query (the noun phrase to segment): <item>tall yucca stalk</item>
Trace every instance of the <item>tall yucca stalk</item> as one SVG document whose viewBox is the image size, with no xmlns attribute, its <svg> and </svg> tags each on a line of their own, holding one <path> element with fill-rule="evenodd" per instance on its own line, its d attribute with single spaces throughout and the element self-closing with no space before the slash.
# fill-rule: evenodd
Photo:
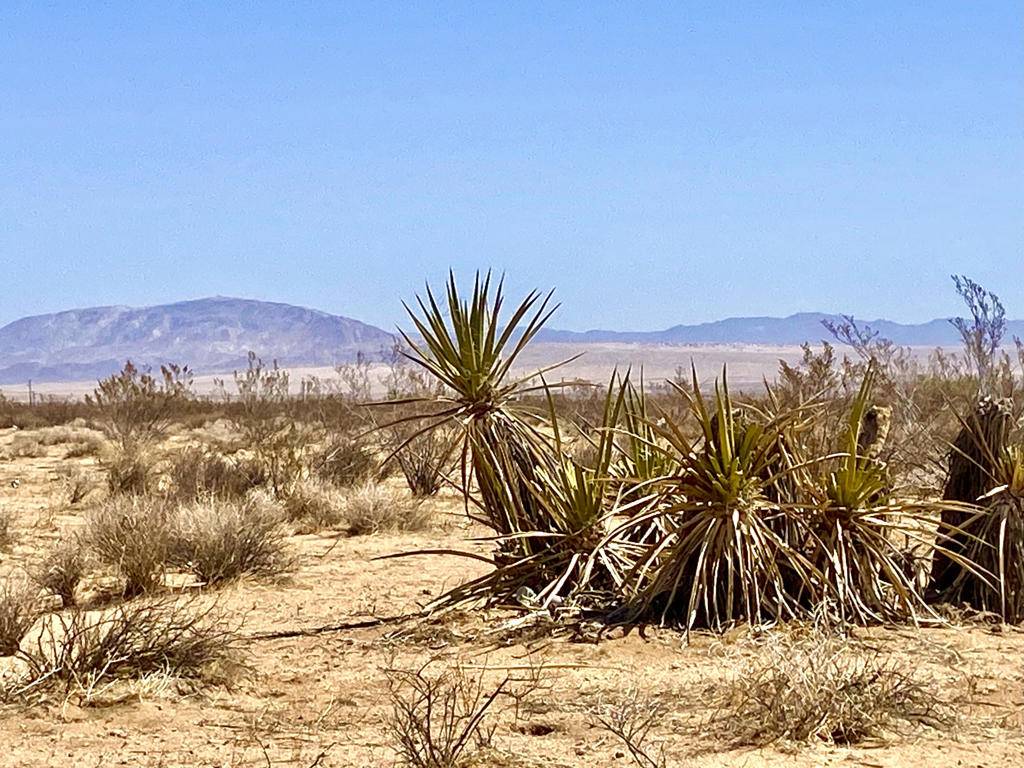
<svg viewBox="0 0 1024 768">
<path fill-rule="evenodd" d="M 663 480 L 663 492 L 650 511 L 633 517 L 614 533 L 629 537 L 636 528 L 656 524 L 661 533 L 652 539 L 627 578 L 627 613 L 632 619 L 656 613 L 662 622 L 718 628 L 737 621 L 761 622 L 795 616 L 801 611 L 797 595 L 815 589 L 814 569 L 791 539 L 789 511 L 772 500 L 768 492 L 785 468 L 778 449 L 795 418 L 794 413 L 773 417 L 736 410 L 724 376 L 715 386 L 714 401 L 709 404 L 701 393 L 694 370 L 692 390 L 677 387 L 702 433 L 696 442 L 686 436 L 680 423 L 664 413 L 664 425 L 656 428 L 666 453 L 679 470 Z"/>
</svg>

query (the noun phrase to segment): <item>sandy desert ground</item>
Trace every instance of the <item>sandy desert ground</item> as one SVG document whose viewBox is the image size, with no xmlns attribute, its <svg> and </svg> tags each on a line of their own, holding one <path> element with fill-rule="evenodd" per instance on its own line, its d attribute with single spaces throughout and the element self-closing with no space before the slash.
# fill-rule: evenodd
<svg viewBox="0 0 1024 768">
<path fill-rule="evenodd" d="M 139 683 L 50 700 L 38 706 L 6 706 L 0 714 L 1 766 L 386 766 L 396 764 L 386 669 L 460 668 L 492 688 L 508 677 L 505 692 L 493 706 L 493 743 L 471 764 L 497 766 L 633 766 L 620 741 L 599 725 L 600 714 L 627 701 L 657 702 L 661 712 L 648 740 L 653 749 L 664 752 L 666 766 L 1007 766 L 1024 762 L 1024 632 L 980 621 L 939 628 L 881 628 L 857 631 L 853 640 L 924 680 L 950 709 L 942 721 L 907 724 L 857 747 L 779 743 L 763 747 L 740 743 L 718 693 L 757 663 L 763 641 L 744 628 L 721 636 L 697 633 L 689 640 L 670 630 L 613 631 L 598 641 L 586 628 L 552 637 L 543 616 L 504 611 L 451 614 L 435 620 L 373 621 L 412 614 L 439 592 L 487 566 L 471 560 L 434 556 L 380 560 L 380 556 L 426 548 L 486 551 L 486 544 L 471 540 L 485 532 L 467 522 L 455 497 L 431 500 L 435 515 L 429 531 L 413 534 L 346 537 L 331 531 L 288 538 L 296 560 L 293 573 L 277 581 L 241 581 L 195 599 L 214 602 L 240 628 L 243 668 L 220 682 L 198 686 L 156 675 Z M 82 523 L 81 513 L 60 503 L 58 468 L 71 462 L 96 473 L 95 458 L 64 459 L 59 445 L 40 458 L 13 458 L 0 463 L 0 504 L 16 515 L 14 547 L 0 555 L 0 574 L 27 568 L 61 533 Z M 11 441 L 10 432 L 0 438 L 0 449 Z"/>
</svg>

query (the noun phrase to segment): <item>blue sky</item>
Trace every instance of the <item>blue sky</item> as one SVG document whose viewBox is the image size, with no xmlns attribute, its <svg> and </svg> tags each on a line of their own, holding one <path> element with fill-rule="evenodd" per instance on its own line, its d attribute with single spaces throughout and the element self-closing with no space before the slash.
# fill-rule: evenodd
<svg viewBox="0 0 1024 768">
<path fill-rule="evenodd" d="M 453 268 L 462 276 L 487 267 L 507 271 L 512 290 L 555 287 L 563 303 L 555 327 L 650 329 L 735 315 L 821 310 L 910 321 L 958 311 L 948 274 L 963 271 L 1002 295 L 1010 316 L 1024 317 L 1024 11 L 1019 2 L 705 3 L 18 3 L 0 5 L 0 257 L 6 281 L 0 321 L 76 306 L 155 303 L 214 294 L 238 295 L 314 306 L 390 327 L 401 318 L 400 301 Z"/>
</svg>

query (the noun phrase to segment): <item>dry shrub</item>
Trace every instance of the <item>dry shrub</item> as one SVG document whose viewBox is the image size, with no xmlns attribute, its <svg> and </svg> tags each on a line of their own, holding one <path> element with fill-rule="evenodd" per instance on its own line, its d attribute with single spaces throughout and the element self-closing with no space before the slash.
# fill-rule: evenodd
<svg viewBox="0 0 1024 768">
<path fill-rule="evenodd" d="M 445 473 L 450 463 L 455 444 L 455 437 L 452 430 L 441 428 L 406 437 L 403 431 L 398 431 L 395 440 L 401 439 L 397 444 L 401 447 L 395 455 L 395 459 L 413 495 L 418 496 L 432 496 L 438 493 L 445 479 Z"/>
<path fill-rule="evenodd" d="M 241 502 L 211 499 L 182 508 L 178 513 L 173 560 L 195 574 L 197 578 L 209 584 L 227 581 L 244 575 L 273 576 L 286 571 L 290 566 L 279 512 L 252 499 Z"/>
<path fill-rule="evenodd" d="M 76 590 L 87 572 L 89 564 L 88 554 L 82 541 L 76 535 L 61 540 L 45 555 L 32 573 L 33 580 L 42 588 L 60 597 L 65 608 L 76 605 Z"/>
<path fill-rule="evenodd" d="M 470 677 L 459 666 L 432 676 L 424 667 L 413 671 L 392 669 L 386 670 L 392 709 L 387 721 L 387 729 L 394 742 L 400 764 L 412 768 L 457 768 L 479 751 L 490 748 L 495 728 L 487 722 L 488 712 L 508 683 L 507 679 L 491 690 L 486 687 L 481 677 Z"/>
<path fill-rule="evenodd" d="M 36 598 L 26 580 L 7 576 L 0 583 L 0 656 L 11 656 L 19 651 L 20 643 L 40 614 Z"/>
<path fill-rule="evenodd" d="M 4 507 L 0 507 L 0 550 L 4 550 L 8 549 L 12 546 L 15 537 L 12 529 L 16 516 L 14 512 L 9 509 Z"/>
<path fill-rule="evenodd" d="M 17 433 L 12 440 L 9 451 L 10 457 L 25 458 L 38 458 L 46 455 L 47 451 L 46 447 L 38 438 L 35 432 L 25 432 L 21 433 Z"/>
<path fill-rule="evenodd" d="M 339 528 L 345 521 L 342 498 L 336 488 L 325 483 L 308 480 L 297 484 L 281 501 L 283 506 L 285 519 L 294 525 L 295 533 L 310 533 L 325 529 Z"/>
<path fill-rule="evenodd" d="M 820 629 L 801 636 L 775 633 L 766 635 L 757 657 L 738 672 L 724 693 L 724 715 L 728 729 L 745 743 L 766 744 L 782 741 L 797 742 L 821 741 L 838 744 L 855 744 L 870 738 L 880 737 L 902 725 L 917 722 L 941 722 L 947 718 L 932 682 L 916 676 L 903 665 L 857 644 L 852 640 Z"/>
<path fill-rule="evenodd" d="M 116 496 L 106 501 L 91 512 L 87 518 L 83 541 L 101 564 L 112 567 L 125 582 L 124 595 L 130 597 L 153 591 L 160 586 L 165 566 L 169 559 L 174 541 L 173 519 L 168 503 L 162 499 L 137 496 Z"/>
<path fill-rule="evenodd" d="M 57 472 L 63 494 L 69 506 L 75 506 L 87 497 L 94 487 L 93 479 L 79 466 L 63 466 Z"/>
<path fill-rule="evenodd" d="M 324 448 L 321 454 L 313 458 L 312 465 L 315 473 L 318 477 L 339 487 L 348 487 L 367 480 L 374 475 L 378 467 L 378 462 L 372 450 L 367 446 L 349 437 L 334 437 Z"/>
<path fill-rule="evenodd" d="M 361 535 L 401 531 L 420 531 L 428 527 L 430 522 L 430 512 L 421 499 L 415 498 L 402 491 L 381 483 L 366 482 L 353 489 L 347 494 L 344 504 L 344 519 L 350 535 Z"/>
<path fill-rule="evenodd" d="M 650 741 L 650 734 L 653 728 L 662 723 L 668 714 L 668 709 L 664 703 L 656 698 L 645 694 L 632 687 L 622 698 L 615 702 L 601 707 L 595 714 L 598 725 L 619 740 L 626 749 L 634 763 L 641 768 L 665 768 L 667 763 L 663 747 L 655 747 Z"/>
<path fill-rule="evenodd" d="M 14 435 L 11 443 L 10 454 L 15 457 L 34 458 L 45 456 L 48 448 L 56 446 L 65 446 L 65 458 L 90 456 L 99 453 L 104 444 L 103 433 L 88 428 L 67 425 L 43 427 L 39 429 L 22 431 Z"/>
<path fill-rule="evenodd" d="M 126 603 L 104 612 L 91 612 L 78 609 L 51 615 L 34 641 L 26 642 L 29 647 L 22 655 L 28 669 L 23 689 L 31 686 L 37 692 L 48 685 L 68 692 L 76 688 L 87 691 L 95 690 L 98 684 L 127 679 L 138 679 L 148 674 L 159 673 L 178 678 L 205 679 L 218 667 L 231 661 L 237 638 L 236 634 L 217 613 L 215 606 L 199 607 L 191 601 L 158 600 Z"/>
<path fill-rule="evenodd" d="M 189 446 L 175 455 L 171 461 L 168 470 L 174 493 L 180 499 L 199 499 L 213 497 L 228 499 L 238 499 L 243 497 L 253 488 L 261 484 L 266 478 L 256 463 L 240 459 L 229 458 L 203 447 Z"/>
<path fill-rule="evenodd" d="M 108 489 L 112 495 L 144 495 L 151 491 L 154 485 L 154 458 L 150 453 L 142 450 L 125 451 L 119 448 L 111 447 L 101 461 L 107 472 Z"/>
</svg>

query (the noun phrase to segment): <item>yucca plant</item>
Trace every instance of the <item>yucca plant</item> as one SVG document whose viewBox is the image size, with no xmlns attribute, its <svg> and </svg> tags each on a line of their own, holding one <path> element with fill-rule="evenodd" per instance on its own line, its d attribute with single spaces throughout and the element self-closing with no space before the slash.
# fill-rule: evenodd
<svg viewBox="0 0 1024 768">
<path fill-rule="evenodd" d="M 847 417 L 843 453 L 823 458 L 809 469 L 814 476 L 804 487 L 808 490 L 807 519 L 812 537 L 812 557 L 823 576 L 829 602 L 844 620 L 871 621 L 915 615 L 924 603 L 905 564 L 905 550 L 900 548 L 896 532 L 912 532 L 905 517 L 914 513 L 905 506 L 889 506 L 889 481 L 884 463 L 858 454 L 858 447 L 864 415 L 868 410 L 874 376 L 870 365 Z"/>
<path fill-rule="evenodd" d="M 1024 446 L 1011 442 L 1011 427 L 1014 420 L 1009 403 L 984 399 L 969 418 L 961 419 L 962 429 L 951 449 L 947 496 L 968 496 L 978 504 L 965 505 L 956 518 L 957 527 L 948 535 L 950 552 L 961 553 L 967 564 L 955 562 L 947 555 L 937 559 L 933 581 L 942 599 L 997 613 L 1006 621 L 1016 624 L 1024 619 Z"/>
<path fill-rule="evenodd" d="M 1004 621 L 1016 624 L 1024 620 L 1024 445 L 1016 443 L 998 444 L 1002 440 L 1010 441 L 1009 429 L 997 430 L 998 438 L 991 440 L 992 430 L 973 430 L 981 446 L 981 455 L 976 461 L 984 471 L 981 481 L 988 488 L 978 501 L 975 513 L 964 521 L 956 537 L 958 548 L 963 550 L 964 558 L 977 566 L 981 573 L 962 566 L 957 568 L 955 577 L 942 597 L 958 602 L 965 602 L 979 609 L 998 613 Z M 965 429 L 971 429 L 972 425 L 965 423 Z"/>
<path fill-rule="evenodd" d="M 869 364 L 844 425 L 841 453 L 811 459 L 800 467 L 803 516 L 810 534 L 809 555 L 823 579 L 824 609 L 834 612 L 836 620 L 863 623 L 931 619 L 938 617 L 928 604 L 913 561 L 912 551 L 948 556 L 972 571 L 972 565 L 945 548 L 943 536 L 936 542 L 936 520 L 953 502 L 939 503 L 897 498 L 892 491 L 892 482 L 885 463 L 871 455 L 861 439 L 866 416 L 870 411 L 875 375 L 874 364 Z"/>
<path fill-rule="evenodd" d="M 653 481 L 674 474 L 678 466 L 672 454 L 659 447 L 656 426 L 648 405 L 643 374 L 641 370 L 638 387 L 633 384 L 627 373 L 623 381 L 624 397 L 622 409 L 623 424 L 617 444 L 618 457 L 612 466 L 613 473 L 621 478 L 625 497 L 629 498 L 643 492 L 645 487 Z"/>
<path fill-rule="evenodd" d="M 605 540 L 610 520 L 629 505 L 623 504 L 620 484 L 609 473 L 615 453 L 616 429 L 625 395 L 625 387 L 613 375 L 605 396 L 601 423 L 593 431 L 594 457 L 586 466 L 571 456 L 566 450 L 550 388 L 545 390 L 549 408 L 547 428 L 551 435 L 538 444 L 537 464 L 528 483 L 502 483 L 490 479 L 497 492 L 506 494 L 504 503 L 514 508 L 530 505 L 544 518 L 544 527 L 496 537 L 506 555 L 495 558 L 495 570 L 444 595 L 436 605 L 507 599 L 527 588 L 535 607 L 548 608 L 556 599 L 562 602 L 585 593 L 605 604 L 612 602 L 631 560 L 623 554 L 624 542 Z M 499 455 L 481 464 L 486 470 L 507 460 Z M 518 551 L 516 557 L 506 554 Z"/>
<path fill-rule="evenodd" d="M 796 420 L 796 412 L 769 417 L 762 413 L 735 409 L 723 371 L 722 381 L 716 382 L 713 402 L 709 404 L 700 391 L 695 370 L 692 389 L 677 387 L 702 433 L 696 441 L 687 437 L 679 423 L 666 413 L 657 431 L 678 471 L 664 480 L 662 493 L 649 511 L 633 516 L 612 534 L 633 539 L 635 530 L 656 524 L 659 534 L 652 538 L 627 577 L 625 612 L 630 620 L 654 614 L 663 623 L 677 623 L 689 628 L 700 625 L 718 629 L 738 621 L 757 623 L 797 616 L 801 611 L 799 595 L 813 591 L 818 583 L 814 569 L 793 539 L 793 523 L 789 510 L 773 501 L 768 493 L 780 474 L 787 471 L 780 449 L 785 434 Z"/>
<path fill-rule="evenodd" d="M 428 286 L 425 299 L 417 296 L 419 314 L 405 305 L 421 340 L 417 340 L 403 331 L 409 358 L 433 376 L 445 392 L 429 400 L 436 405 L 426 423 L 404 442 L 444 424 L 455 424 L 461 429 L 461 485 L 468 501 L 472 484 L 475 480 L 481 519 L 501 537 L 550 528 L 549 522 L 538 508 L 529 489 L 536 481 L 536 468 L 550 458 L 542 436 L 516 401 L 528 389 L 529 378 L 515 378 L 509 374 L 518 356 L 557 307 L 550 307 L 551 293 L 544 297 L 535 291 L 528 294 L 507 319 L 500 317 L 505 298 L 501 280 L 491 293 L 491 275 L 475 278 L 472 295 L 468 300 L 460 294 L 453 274 L 449 275 L 444 310 Z M 508 539 L 511 557 L 532 553 L 528 539 Z M 424 397 L 388 402 L 393 405 L 409 402 L 424 403 Z"/>
</svg>

